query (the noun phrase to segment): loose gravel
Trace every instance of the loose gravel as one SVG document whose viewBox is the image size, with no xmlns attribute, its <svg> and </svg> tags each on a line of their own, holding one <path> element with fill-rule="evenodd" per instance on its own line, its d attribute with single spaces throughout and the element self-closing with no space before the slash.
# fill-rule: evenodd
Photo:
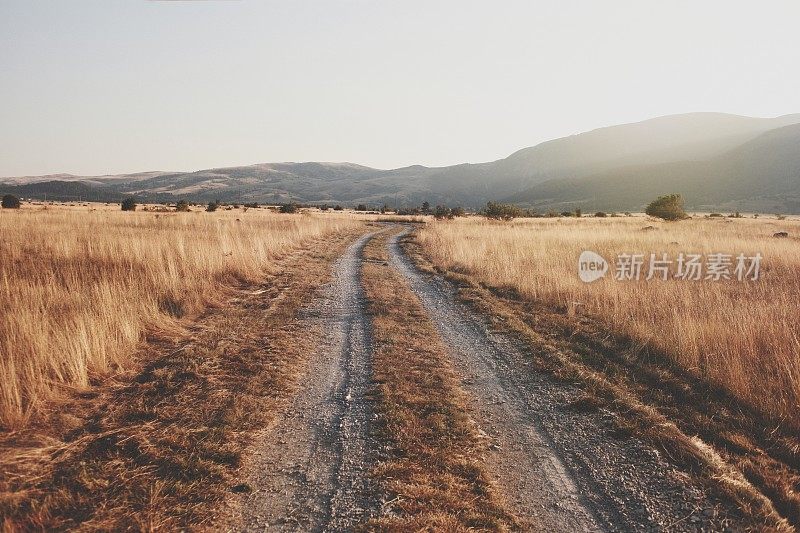
<svg viewBox="0 0 800 533">
<path fill-rule="evenodd" d="M 512 505 L 513 510 L 522 517 L 532 517 L 548 531 L 720 531 L 729 527 L 719 518 L 720 506 L 657 450 L 633 436 L 622 440 L 614 436 L 614 413 L 603 409 L 596 413 L 581 412 L 569 407 L 582 396 L 580 388 L 534 370 L 525 346 L 502 332 L 491 330 L 486 320 L 458 300 L 455 286 L 440 277 L 421 273 L 404 253 L 399 243 L 400 235 L 390 241 L 390 262 L 404 274 L 434 320 L 445 343 L 450 347 L 452 359 L 465 388 L 474 400 L 475 420 L 482 421 L 483 429 L 493 440 L 490 468 Z"/>
</svg>

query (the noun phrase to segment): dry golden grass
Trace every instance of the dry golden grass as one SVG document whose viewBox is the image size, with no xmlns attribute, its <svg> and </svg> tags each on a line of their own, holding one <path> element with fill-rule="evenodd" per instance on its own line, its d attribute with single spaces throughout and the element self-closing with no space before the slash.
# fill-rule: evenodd
<svg viewBox="0 0 800 533">
<path fill-rule="evenodd" d="M 83 388 L 95 378 L 133 366 L 132 353 L 147 334 L 158 336 L 179 333 L 185 320 L 216 304 L 232 284 L 256 281 L 273 269 L 276 259 L 303 246 L 307 241 L 358 225 L 356 218 L 348 215 L 280 215 L 261 209 L 182 213 L 120 212 L 118 206 L 93 205 L 66 207 L 29 206 L 20 210 L 0 210 L 0 363 L 0 427 L 20 427 L 62 388 Z"/>
<path fill-rule="evenodd" d="M 304 247 L 269 263 L 275 273 L 260 277 L 258 282 L 226 291 L 222 303 L 192 322 L 181 335 L 141 344 L 135 355 L 136 367 L 77 395 L 64 396 L 57 404 L 59 409 L 24 428 L 0 434 L 0 531 L 28 531 L 219 530 L 226 517 L 218 513 L 232 490 L 250 490 L 246 485 L 238 485 L 237 472 L 256 434 L 268 424 L 298 386 L 319 333 L 306 327 L 297 318 L 317 290 L 331 279 L 330 264 L 365 227 L 357 224 L 343 231 L 304 241 Z"/>
<path fill-rule="evenodd" d="M 450 364 L 448 354 L 431 319 L 405 279 L 388 264 L 386 244 L 387 232 L 382 232 L 366 246 L 362 277 L 369 306 L 374 343 L 373 372 L 377 393 L 377 409 L 380 414 L 381 434 L 390 446 L 390 454 L 374 473 L 390 496 L 382 515 L 372 520 L 363 528 L 367 531 L 464 531 L 504 531 L 523 528 L 520 520 L 510 512 L 486 470 L 487 442 L 469 416 L 467 406 L 469 402 Z"/>
<path fill-rule="evenodd" d="M 800 428 L 800 324 L 797 319 L 800 290 L 800 223 L 794 221 L 739 219 L 699 219 L 667 224 L 639 217 L 607 219 L 530 219 L 498 224 L 475 218 L 427 225 L 417 237 L 434 264 L 443 269 L 465 274 L 492 288 L 515 291 L 521 298 L 559 308 L 568 313 L 571 309 L 601 319 L 611 331 L 630 336 L 640 347 L 666 355 L 680 366 L 725 389 L 774 420 Z M 577 277 L 577 260 L 582 250 L 594 250 L 610 261 L 619 253 L 667 253 L 674 259 L 678 253 L 761 253 L 764 258 L 759 282 L 719 281 L 615 281 L 609 278 L 586 285 Z M 789 231 L 790 239 L 773 238 L 776 231 Z"/>
</svg>

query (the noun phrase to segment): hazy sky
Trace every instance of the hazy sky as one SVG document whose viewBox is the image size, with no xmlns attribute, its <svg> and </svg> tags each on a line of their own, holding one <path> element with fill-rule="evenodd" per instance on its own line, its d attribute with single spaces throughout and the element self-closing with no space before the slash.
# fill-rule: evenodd
<svg viewBox="0 0 800 533">
<path fill-rule="evenodd" d="M 150 170 L 185 170 L 276 161 L 348 161 L 385 168 L 417 164 L 436 165 L 493 160 L 541 141 L 598 127 L 667 114 L 703 110 L 763 116 L 800 112 L 800 4 L 795 0 L 780 2 L 602 0 L 493 2 L 384 0 L 186 1 L 0 1 L 0 176 L 56 173 L 96 174 Z"/>
</svg>

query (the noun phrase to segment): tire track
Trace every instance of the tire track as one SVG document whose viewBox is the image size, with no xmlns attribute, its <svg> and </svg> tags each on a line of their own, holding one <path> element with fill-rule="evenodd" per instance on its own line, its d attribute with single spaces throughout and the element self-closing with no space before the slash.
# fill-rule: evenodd
<svg viewBox="0 0 800 533">
<path fill-rule="evenodd" d="M 258 451 L 250 483 L 255 490 L 243 501 L 243 531 L 347 531 L 373 514 L 375 504 L 371 494 L 369 470 L 374 460 L 373 453 L 376 448 L 370 441 L 370 425 L 373 419 L 372 407 L 366 397 L 371 375 L 371 356 L 363 290 L 360 280 L 361 260 L 364 247 L 375 233 L 360 236 L 333 265 L 333 281 L 301 318 L 308 323 L 308 331 L 321 327 L 323 332 L 321 345 L 310 357 L 308 369 L 300 389 L 263 438 L 263 444 Z"/>
<path fill-rule="evenodd" d="M 489 467 L 517 515 L 533 519 L 547 531 L 692 531 L 722 528 L 709 520 L 716 504 L 701 488 L 687 482 L 687 477 L 651 447 L 635 438 L 620 440 L 610 435 L 612 412 L 586 414 L 567 408 L 581 394 L 577 386 L 557 381 L 530 368 L 523 345 L 508 336 L 490 329 L 485 320 L 458 301 L 455 287 L 441 278 L 420 273 L 398 244 L 402 234 L 390 240 L 390 261 L 408 280 L 437 326 L 439 333 L 450 349 L 454 365 L 461 376 L 464 387 L 475 400 L 476 419 L 482 422 L 484 430 L 494 441 Z"/>
<path fill-rule="evenodd" d="M 393 266 L 405 276 L 435 322 L 443 340 L 451 349 L 456 369 L 461 373 L 464 388 L 473 396 L 483 429 L 494 441 L 489 467 L 515 513 L 522 517 L 532 519 L 545 530 L 553 532 L 602 531 L 598 521 L 568 471 L 530 415 L 530 410 L 520 392 L 500 376 L 505 373 L 501 365 L 502 352 L 474 319 L 466 317 L 449 296 L 424 278 L 404 255 L 399 244 L 402 234 L 390 239 L 390 260 Z"/>
</svg>

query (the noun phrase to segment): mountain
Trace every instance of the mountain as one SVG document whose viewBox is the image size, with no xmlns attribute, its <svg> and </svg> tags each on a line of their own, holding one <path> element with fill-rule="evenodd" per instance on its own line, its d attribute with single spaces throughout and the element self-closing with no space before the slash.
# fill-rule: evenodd
<svg viewBox="0 0 800 533">
<path fill-rule="evenodd" d="M 671 184 L 670 179 L 687 188 L 667 192 L 684 192 L 688 199 L 699 206 L 724 200 L 690 181 L 705 178 L 683 173 L 703 162 L 717 162 L 714 168 L 734 179 L 759 184 L 759 177 L 748 173 L 762 167 L 750 163 L 746 146 L 755 142 L 771 143 L 768 133 L 800 122 L 800 114 L 772 118 L 756 118 L 718 113 L 689 113 L 603 128 L 546 142 L 520 150 L 503 159 L 491 162 L 440 167 L 411 166 L 392 170 L 382 170 L 349 163 L 270 163 L 187 172 L 156 171 L 133 174 L 94 176 L 51 175 L 0 179 L 0 192 L 13 192 L 31 196 L 70 199 L 76 198 L 114 200 L 127 196 L 136 196 L 146 201 L 173 201 L 182 198 L 198 201 L 220 200 L 230 202 L 284 203 L 294 201 L 304 203 L 418 205 L 424 202 L 479 207 L 487 201 L 500 199 L 541 207 L 573 205 L 599 206 L 598 193 L 604 209 L 624 210 L 637 209 L 654 188 L 644 188 L 639 196 L 625 187 L 643 187 L 645 183 Z M 755 190 L 769 204 L 772 193 Z M 736 157 L 726 169 L 718 161 Z M 602 192 L 603 185 L 610 187 L 614 194 Z M 86 187 L 79 190 L 68 183 L 78 183 Z M 758 153 L 769 154 L 769 147 L 762 147 Z M 740 148 L 745 155 L 736 156 Z"/>
<path fill-rule="evenodd" d="M 681 161 L 647 165 L 631 165 L 594 174 L 586 177 L 548 180 L 512 197 L 515 202 L 536 208 L 561 210 L 579 207 L 585 210 L 641 210 L 653 199 L 660 195 L 678 192 L 684 196 L 688 208 L 692 210 L 724 209 L 731 210 L 788 213 L 800 213 L 800 123 L 767 131 L 757 137 L 719 155 L 698 161 Z"/>
</svg>

